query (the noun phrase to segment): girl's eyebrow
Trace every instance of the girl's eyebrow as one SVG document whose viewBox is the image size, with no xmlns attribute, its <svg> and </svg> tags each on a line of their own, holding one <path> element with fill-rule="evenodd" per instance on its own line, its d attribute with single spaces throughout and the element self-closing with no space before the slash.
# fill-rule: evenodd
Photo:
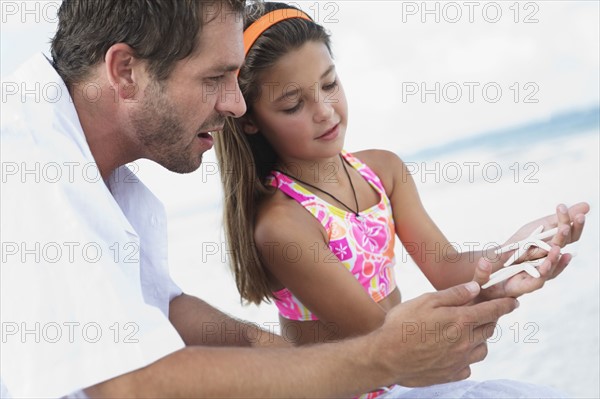
<svg viewBox="0 0 600 399">
<path fill-rule="evenodd" d="M 295 97 L 300 90 L 301 89 L 297 88 L 292 90 L 287 91 L 280 96 L 274 101 L 275 103 L 289 97 Z M 328 75 L 335 69 L 335 65 L 331 64 L 321 76 L 320 79 L 324 78 Z"/>
<path fill-rule="evenodd" d="M 320 78 L 322 79 L 326 77 L 329 73 L 335 69 L 335 65 L 333 64 L 331 64 L 323 74 L 322 74 Z"/>
</svg>

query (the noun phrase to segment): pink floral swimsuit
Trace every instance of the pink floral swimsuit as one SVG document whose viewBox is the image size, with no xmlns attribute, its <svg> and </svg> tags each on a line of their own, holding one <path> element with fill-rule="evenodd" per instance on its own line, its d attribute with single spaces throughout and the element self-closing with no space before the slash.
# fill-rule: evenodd
<svg viewBox="0 0 600 399">
<path fill-rule="evenodd" d="M 366 165 L 349 153 L 342 151 L 342 156 L 380 195 L 380 202 L 369 209 L 359 212 L 359 218 L 353 213 L 347 212 L 321 199 L 296 182 L 280 172 L 273 171 L 270 183 L 298 202 L 320 221 L 326 230 L 329 240 L 329 248 L 342 263 L 356 278 L 374 301 L 378 302 L 389 295 L 396 287 L 393 267 L 395 263 L 394 252 L 395 228 L 390 201 L 378 176 Z M 304 321 L 319 319 L 297 299 L 286 287 L 274 293 L 278 299 L 274 300 L 281 316 L 287 319 Z M 359 399 L 374 399 L 388 392 L 393 386 L 362 394 Z"/>
<path fill-rule="evenodd" d="M 380 202 L 369 209 L 359 212 L 359 218 L 353 213 L 347 212 L 325 201 L 312 193 L 298 183 L 281 173 L 273 170 L 271 184 L 298 202 L 316 217 L 326 230 L 329 240 L 329 248 L 360 283 L 375 302 L 379 302 L 393 291 L 396 287 L 393 267 L 395 263 L 394 254 L 395 232 L 394 222 L 390 203 L 380 179 L 368 166 L 350 154 L 343 151 L 342 156 L 380 195 Z M 319 320 L 316 316 L 297 299 L 287 288 L 273 293 L 279 298 L 275 302 L 281 316 L 293 320 Z"/>
</svg>

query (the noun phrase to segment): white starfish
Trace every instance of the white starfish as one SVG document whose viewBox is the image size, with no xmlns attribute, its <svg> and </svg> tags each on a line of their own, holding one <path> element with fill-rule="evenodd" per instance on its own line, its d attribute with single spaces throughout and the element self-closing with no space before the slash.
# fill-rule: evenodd
<svg viewBox="0 0 600 399">
<path fill-rule="evenodd" d="M 506 267 L 506 266 L 501 269 L 490 275 L 489 281 L 483 285 L 482 284 L 482 289 L 485 289 L 491 286 L 506 280 L 523 271 L 527 272 L 530 275 L 535 278 L 540 278 L 540 273 L 536 268 L 545 262 L 546 256 L 532 261 L 529 261 L 514 265 Z"/>
<path fill-rule="evenodd" d="M 524 254 L 530 247 L 535 246 L 550 252 L 551 246 L 542 240 L 554 235 L 558 232 L 558 228 L 554 228 L 543 233 L 543 225 L 535 229 L 527 238 L 498 249 L 494 252 L 498 255 L 512 250 L 516 250 L 510 258 L 504 264 L 505 267 L 513 263 Z"/>
<path fill-rule="evenodd" d="M 494 252 L 498 255 L 512 250 L 516 250 L 505 263 L 503 268 L 490 275 L 490 280 L 481 287 L 484 289 L 506 280 L 523 271 L 535 278 L 539 278 L 541 273 L 535 268 L 542 265 L 547 257 L 543 257 L 532 261 L 528 261 L 513 265 L 514 262 L 527 252 L 530 247 L 535 246 L 550 252 L 551 246 L 542 240 L 552 236 L 558 232 L 558 228 L 554 228 L 543 233 L 543 225 L 535 229 L 527 238 L 500 248 Z"/>
</svg>

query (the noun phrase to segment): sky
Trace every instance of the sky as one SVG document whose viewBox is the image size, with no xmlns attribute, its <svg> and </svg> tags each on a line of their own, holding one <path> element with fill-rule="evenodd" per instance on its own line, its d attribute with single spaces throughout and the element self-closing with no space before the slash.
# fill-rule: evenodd
<svg viewBox="0 0 600 399">
<path fill-rule="evenodd" d="M 336 66 L 349 103 L 349 122 L 345 147 L 352 151 L 368 148 L 386 148 L 405 156 L 428 147 L 490 131 L 546 119 L 558 113 L 597 106 L 600 102 L 599 87 L 600 54 L 599 1 L 472 1 L 349 1 L 293 1 L 331 33 Z M 5 77 L 34 53 L 47 50 L 57 22 L 56 12 L 61 1 L 2 1 L 1 52 L 1 76 Z M 150 168 L 153 176 L 162 172 L 141 162 L 141 169 Z"/>
<path fill-rule="evenodd" d="M 337 67 L 348 98 L 350 115 L 347 144 L 350 148 L 389 147 L 391 139 L 396 151 L 408 154 L 430 145 L 535 120 L 545 119 L 556 113 L 599 105 L 599 1 L 474 1 L 470 2 L 408 1 L 351 1 L 293 1 L 332 33 L 333 49 Z M 57 22 L 56 13 L 61 1 L 2 1 L 1 73 L 3 78 L 35 52 L 46 51 Z"/>
<path fill-rule="evenodd" d="M 349 144 L 360 146 L 367 140 L 352 137 L 373 129 L 381 139 L 370 137 L 377 147 L 389 145 L 392 137 L 398 137 L 395 150 L 401 153 L 410 153 L 419 148 L 533 120 L 545 119 L 556 113 L 599 104 L 599 3 L 595 1 L 479 2 L 416 2 L 394 1 L 364 2 L 339 2 L 339 22 L 327 24 L 333 35 L 334 50 L 350 104 L 350 123 Z"/>
</svg>

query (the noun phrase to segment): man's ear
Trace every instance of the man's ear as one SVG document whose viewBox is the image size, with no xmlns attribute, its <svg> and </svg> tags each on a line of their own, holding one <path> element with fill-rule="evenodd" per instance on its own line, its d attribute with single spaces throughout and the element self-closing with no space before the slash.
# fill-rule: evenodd
<svg viewBox="0 0 600 399">
<path fill-rule="evenodd" d="M 247 112 L 247 114 L 240 118 L 241 125 L 245 134 L 249 134 L 250 135 L 258 133 L 259 129 L 252 117 Z"/>
<path fill-rule="evenodd" d="M 105 63 L 107 78 L 114 91 L 118 94 L 118 99 L 131 100 L 135 98 L 143 83 L 145 71 L 139 59 L 135 57 L 135 52 L 130 46 L 124 43 L 117 43 L 109 48 L 105 56 Z"/>
</svg>

